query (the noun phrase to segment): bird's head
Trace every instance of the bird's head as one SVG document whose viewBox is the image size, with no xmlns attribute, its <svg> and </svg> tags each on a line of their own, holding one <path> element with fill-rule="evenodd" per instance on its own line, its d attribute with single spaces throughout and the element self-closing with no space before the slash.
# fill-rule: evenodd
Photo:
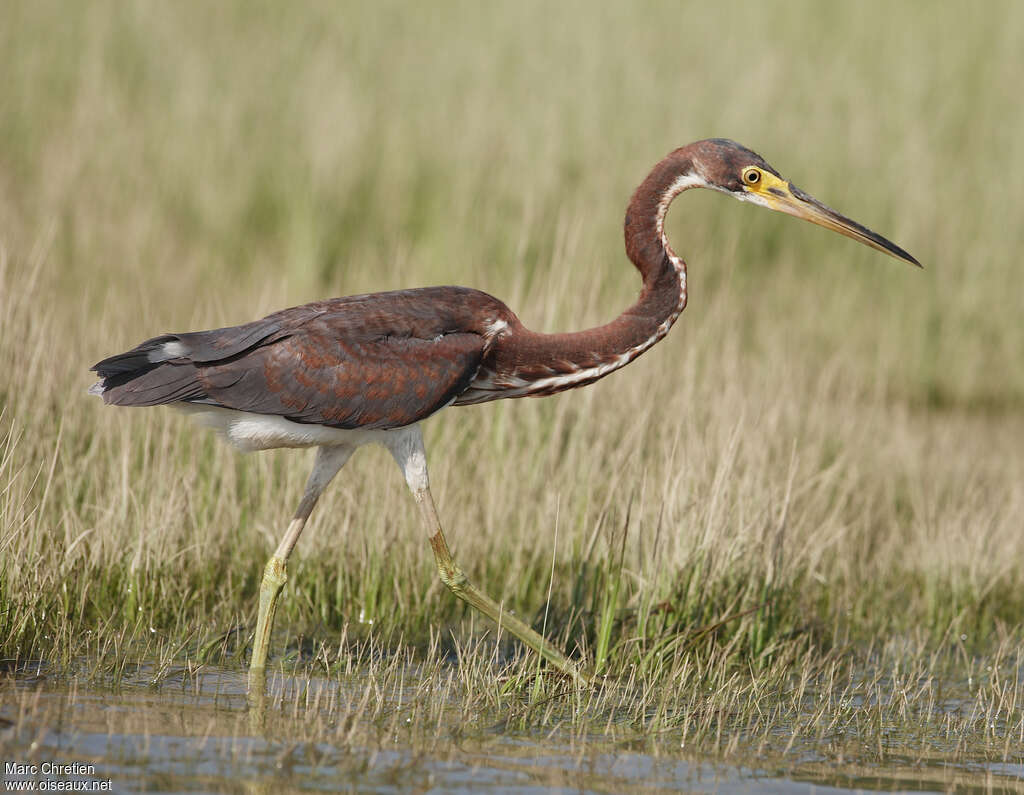
<svg viewBox="0 0 1024 795">
<path fill-rule="evenodd" d="M 759 155 L 735 142 L 723 139 L 710 139 L 688 146 L 694 173 L 705 186 L 731 195 L 736 198 L 795 216 L 835 231 L 908 263 L 921 267 L 919 262 L 910 254 L 892 242 L 823 204 L 785 179 Z"/>
</svg>

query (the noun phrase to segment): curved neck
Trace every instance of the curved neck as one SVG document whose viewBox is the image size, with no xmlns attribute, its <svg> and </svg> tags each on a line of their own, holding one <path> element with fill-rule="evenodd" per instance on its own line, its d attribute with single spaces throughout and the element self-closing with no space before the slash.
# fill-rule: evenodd
<svg viewBox="0 0 1024 795">
<path fill-rule="evenodd" d="M 624 225 L 625 244 L 627 255 L 640 272 L 646 286 L 656 279 L 668 268 L 685 275 L 685 265 L 671 249 L 664 232 L 664 220 L 669 206 L 676 196 L 686 189 L 704 184 L 703 179 L 695 172 L 691 161 L 682 149 L 671 153 L 656 165 L 634 193 L 627 208 Z"/>
<path fill-rule="evenodd" d="M 636 304 L 625 312 L 619 319 L 635 315 L 657 319 L 657 326 L 667 323 L 662 334 L 649 344 L 653 344 L 663 336 L 685 306 L 687 298 L 686 285 L 686 265 L 673 251 L 664 232 L 664 220 L 671 203 L 677 195 L 686 189 L 704 184 L 703 180 L 695 171 L 685 149 L 674 151 L 657 164 L 633 194 L 626 213 L 624 227 L 625 245 L 627 254 L 642 276 L 643 288 Z"/>
<path fill-rule="evenodd" d="M 637 302 L 608 324 L 583 331 L 564 334 L 545 334 L 532 332 L 518 324 L 495 341 L 481 381 L 501 388 L 487 395 L 477 390 L 463 402 L 532 395 L 546 395 L 591 383 L 627 364 L 663 338 L 686 306 L 686 265 L 671 249 L 663 231 L 664 219 L 671 201 L 682 191 L 705 183 L 694 170 L 692 161 L 685 148 L 674 151 L 657 164 L 633 195 L 625 217 L 625 251 L 642 276 L 643 286 Z"/>
</svg>

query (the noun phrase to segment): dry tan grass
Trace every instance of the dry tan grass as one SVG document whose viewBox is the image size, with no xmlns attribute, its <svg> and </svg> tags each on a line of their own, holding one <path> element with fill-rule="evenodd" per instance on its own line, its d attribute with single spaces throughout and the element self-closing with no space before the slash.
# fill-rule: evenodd
<svg viewBox="0 0 1024 795">
<path fill-rule="evenodd" d="M 640 689 L 684 687 L 694 702 L 671 715 L 708 714 L 698 682 L 712 681 L 728 711 L 786 670 L 820 670 L 832 649 L 910 642 L 915 654 L 989 654 L 1019 635 L 1024 595 L 1024 338 L 1014 252 L 1021 250 L 1023 107 L 1012 99 L 1024 64 L 1021 10 L 1013 2 L 981 13 L 907 5 L 650 7 L 600 11 L 547 7 L 315 8 L 300 14 L 242 3 L 200 6 L 19 4 L 0 32 L 0 61 L 9 87 L 0 108 L 0 651 L 5 658 L 109 659 L 145 648 L 165 661 L 196 656 L 208 642 L 253 616 L 258 575 L 300 493 L 309 457 L 300 451 L 238 457 L 167 410 L 115 411 L 86 396 L 88 364 L 154 334 L 241 322 L 282 306 L 331 295 L 440 283 L 471 284 L 504 298 L 533 328 L 569 330 L 606 320 L 631 300 L 637 285 L 621 251 L 621 213 L 644 169 L 673 146 L 708 135 L 728 135 L 756 148 L 800 186 L 907 246 L 928 268 L 919 274 L 847 241 L 710 196 L 684 196 L 668 221 L 671 240 L 691 264 L 692 301 L 670 338 L 628 369 L 588 389 L 550 399 L 451 410 L 426 424 L 433 480 L 458 561 L 511 608 L 543 615 L 550 586 L 549 628 Z M 278 625 L 320 640 L 348 637 L 427 649 L 432 625 L 456 628 L 441 644 L 467 670 L 523 665 L 505 646 L 477 645 L 479 629 L 438 584 L 402 482 L 383 453 L 362 450 L 321 503 L 297 550 Z M 711 633 L 694 631 L 742 613 Z"/>
</svg>

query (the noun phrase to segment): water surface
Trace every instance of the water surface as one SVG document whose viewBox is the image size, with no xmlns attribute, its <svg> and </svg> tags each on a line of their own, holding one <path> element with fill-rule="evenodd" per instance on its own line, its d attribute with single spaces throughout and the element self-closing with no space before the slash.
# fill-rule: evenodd
<svg viewBox="0 0 1024 795">
<path fill-rule="evenodd" d="M 288 792 L 295 791 L 531 793 L 761 792 L 796 793 L 878 790 L 915 791 L 1024 791 L 1024 757 L 1020 748 L 1010 752 L 1009 761 L 964 761 L 963 748 L 953 763 L 939 750 L 923 761 L 920 750 L 901 758 L 897 739 L 882 763 L 870 764 L 797 739 L 784 754 L 751 741 L 736 745 L 729 754 L 703 757 L 699 748 L 682 748 L 669 731 L 647 740 L 611 740 L 597 732 L 587 735 L 577 729 L 512 730 L 500 715 L 477 714 L 467 721 L 458 717 L 458 704 L 452 704 L 452 720 L 420 726 L 402 694 L 378 692 L 367 678 L 336 679 L 272 677 L 266 706 L 255 710 L 249 702 L 245 675 L 236 670 L 207 667 L 156 672 L 154 667 L 142 665 L 111 683 L 49 675 L 43 665 L 21 667 L 0 684 L 0 744 L 5 762 L 5 792 L 19 782 L 92 788 L 78 791 L 146 792 Z M 42 765 L 80 763 L 77 769 L 44 776 Z M 35 776 L 10 764 L 37 765 Z M 416 671 L 409 671 L 409 688 L 415 687 Z M 378 700 L 371 719 L 367 703 Z"/>
</svg>

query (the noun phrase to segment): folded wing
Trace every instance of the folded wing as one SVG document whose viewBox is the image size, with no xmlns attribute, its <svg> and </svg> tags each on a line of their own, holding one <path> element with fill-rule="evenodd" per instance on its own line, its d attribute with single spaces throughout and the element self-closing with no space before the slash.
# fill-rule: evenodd
<svg viewBox="0 0 1024 795">
<path fill-rule="evenodd" d="M 337 428 L 396 428 L 419 421 L 454 401 L 467 388 L 479 369 L 486 342 L 479 334 L 460 330 L 444 312 L 436 312 L 413 291 L 404 291 L 385 303 L 375 296 L 344 299 L 289 309 L 250 324 L 208 331 L 165 335 L 148 340 L 130 351 L 104 360 L 92 367 L 103 379 L 91 390 L 113 405 L 143 406 L 183 402 L 205 404 Z"/>
</svg>

